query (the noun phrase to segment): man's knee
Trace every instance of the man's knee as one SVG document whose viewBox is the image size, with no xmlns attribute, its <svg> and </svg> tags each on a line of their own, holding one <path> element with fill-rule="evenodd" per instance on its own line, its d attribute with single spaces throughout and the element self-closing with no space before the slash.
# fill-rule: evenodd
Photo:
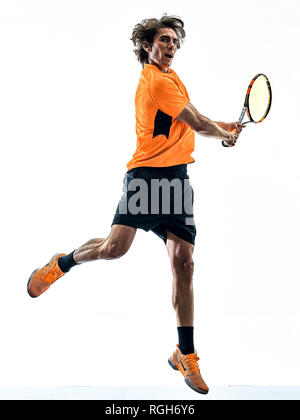
<svg viewBox="0 0 300 420">
<path fill-rule="evenodd" d="M 194 270 L 194 262 L 191 256 L 174 255 L 171 260 L 172 268 L 175 273 L 179 275 L 183 274 L 186 279 L 192 279 L 193 274 Z"/>
<path fill-rule="evenodd" d="M 106 259 L 108 260 L 117 259 L 125 255 L 128 250 L 128 247 L 119 243 L 115 242 L 108 241 L 98 248 L 98 258 L 96 259 Z"/>
<path fill-rule="evenodd" d="M 108 245 L 107 250 L 108 259 L 116 259 L 121 257 L 127 253 L 128 249 L 126 246 L 118 244 L 118 243 L 113 242 Z"/>
<path fill-rule="evenodd" d="M 99 246 L 98 251 L 98 259 L 116 259 L 121 257 L 126 254 L 130 247 L 134 239 L 136 231 L 136 228 L 131 227 L 123 225 L 113 225 L 110 233 L 106 240 Z"/>
</svg>

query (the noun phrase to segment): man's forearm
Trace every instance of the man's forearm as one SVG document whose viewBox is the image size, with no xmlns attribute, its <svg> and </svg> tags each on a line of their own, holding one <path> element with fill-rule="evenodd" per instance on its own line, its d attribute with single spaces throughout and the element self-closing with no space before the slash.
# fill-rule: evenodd
<svg viewBox="0 0 300 420">
<path fill-rule="evenodd" d="M 208 118 L 201 115 L 201 117 L 198 125 L 196 130 L 195 130 L 199 135 L 218 138 L 224 140 L 228 139 L 228 132 L 219 125 L 218 124 L 218 123 L 213 121 Z"/>
<path fill-rule="evenodd" d="M 196 108 L 189 102 L 177 118 L 178 120 L 183 122 L 187 124 L 195 131 L 199 134 L 203 136 L 212 137 L 227 141 L 230 136 L 228 132 L 222 126 L 206 117 L 198 112 Z"/>
<path fill-rule="evenodd" d="M 206 117 L 198 112 L 196 108 L 189 102 L 177 117 L 178 120 L 183 122 L 190 126 L 192 130 L 201 135 L 201 136 L 212 137 L 219 139 L 224 140 L 231 142 L 235 140 L 232 134 L 228 132 L 225 123 L 221 123 L 219 124 Z"/>
</svg>

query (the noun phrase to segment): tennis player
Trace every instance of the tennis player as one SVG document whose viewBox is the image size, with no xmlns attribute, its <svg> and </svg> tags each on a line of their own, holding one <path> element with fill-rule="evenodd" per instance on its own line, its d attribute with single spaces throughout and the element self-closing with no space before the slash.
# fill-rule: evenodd
<svg viewBox="0 0 300 420">
<path fill-rule="evenodd" d="M 196 232 L 193 216 L 193 192 L 187 172 L 187 165 L 195 161 L 191 155 L 194 149 L 195 133 L 223 141 L 230 147 L 234 146 L 242 129 L 242 125 L 236 122 L 231 123 L 215 122 L 199 113 L 191 103 L 186 88 L 171 66 L 176 53 L 185 37 L 184 23 L 179 17 L 165 15 L 160 19 L 147 19 L 136 25 L 131 38 L 135 47 L 134 51 L 143 68 L 140 77 L 135 97 L 137 145 L 135 153 L 127 165 L 122 195 L 113 220 L 110 234 L 105 238 L 92 239 L 69 254 L 60 253 L 54 256 L 49 263 L 31 274 L 27 287 L 30 296 L 36 298 L 46 291 L 54 282 L 66 274 L 72 267 L 85 262 L 102 259 L 111 260 L 121 257 L 128 251 L 135 237 L 137 228 L 153 232 L 165 242 L 173 277 L 172 303 L 177 317 L 178 344 L 176 349 L 169 359 L 169 365 L 182 373 L 188 386 L 197 392 L 206 394 L 209 389 L 201 376 L 198 364 L 199 359 L 194 347 L 193 254 Z"/>
</svg>

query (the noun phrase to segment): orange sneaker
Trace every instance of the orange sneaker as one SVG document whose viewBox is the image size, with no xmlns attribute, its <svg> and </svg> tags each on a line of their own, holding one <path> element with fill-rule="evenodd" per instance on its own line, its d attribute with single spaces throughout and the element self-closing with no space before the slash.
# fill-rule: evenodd
<svg viewBox="0 0 300 420">
<path fill-rule="evenodd" d="M 199 369 L 198 362 L 199 358 L 196 353 L 189 354 L 187 355 L 183 355 L 180 350 L 177 344 L 177 349 L 173 354 L 168 360 L 171 367 L 175 370 L 179 370 L 183 375 L 185 379 L 186 384 L 195 391 L 202 394 L 208 394 L 209 390 L 202 377 Z"/>
<path fill-rule="evenodd" d="M 55 254 L 52 258 L 48 264 L 41 268 L 34 271 L 31 275 L 28 282 L 27 287 L 28 294 L 33 298 L 35 298 L 39 296 L 43 293 L 57 280 L 65 274 L 65 273 L 61 271 L 57 263 L 57 259 L 67 254 Z"/>
</svg>

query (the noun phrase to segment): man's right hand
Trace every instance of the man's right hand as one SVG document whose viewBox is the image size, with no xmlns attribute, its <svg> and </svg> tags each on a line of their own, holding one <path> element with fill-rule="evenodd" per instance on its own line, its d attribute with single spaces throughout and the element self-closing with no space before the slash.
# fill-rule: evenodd
<svg viewBox="0 0 300 420">
<path fill-rule="evenodd" d="M 227 138 L 223 140 L 223 144 L 228 147 L 233 147 L 235 144 L 239 136 L 239 133 L 237 132 L 231 132 L 227 131 L 226 134 L 227 134 Z"/>
<path fill-rule="evenodd" d="M 225 130 L 227 135 L 228 135 L 228 140 L 227 138 L 222 142 L 224 146 L 229 147 L 230 147 L 234 146 L 240 133 L 241 133 L 242 129 L 246 127 L 247 126 L 238 122 L 229 123 L 217 122 L 217 124 Z"/>
</svg>

